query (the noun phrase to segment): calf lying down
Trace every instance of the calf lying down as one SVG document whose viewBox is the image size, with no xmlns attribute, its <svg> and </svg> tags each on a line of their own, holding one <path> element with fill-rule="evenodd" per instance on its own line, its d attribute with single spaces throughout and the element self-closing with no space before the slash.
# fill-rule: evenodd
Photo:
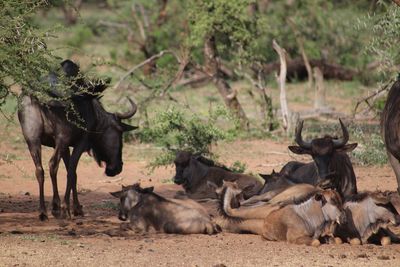
<svg viewBox="0 0 400 267">
<path fill-rule="evenodd" d="M 255 207 L 261 215 L 255 216 L 256 212 L 252 211 L 248 212 L 236 212 L 231 204 L 237 201 L 236 197 L 240 191 L 234 183 L 227 183 L 225 182 L 221 188 L 216 189 L 216 193 L 220 195 L 221 214 L 223 218 L 218 223 L 226 230 L 230 232 L 242 233 L 244 232 L 258 234 L 267 240 L 276 241 L 286 241 L 290 243 L 318 246 L 320 243 L 318 239 L 332 231 L 332 226 L 341 219 L 342 211 L 342 204 L 340 196 L 336 191 L 328 190 L 310 189 L 306 195 L 304 190 L 300 198 L 295 194 L 286 194 L 285 197 L 281 196 L 279 200 L 274 202 Z"/>
<path fill-rule="evenodd" d="M 219 227 L 211 221 L 210 217 L 206 211 L 201 205 L 190 199 L 175 199 L 165 198 L 153 192 L 153 187 L 143 188 L 138 184 L 126 187 L 123 186 L 121 191 L 113 192 L 110 194 L 120 199 L 120 204 L 119 219 L 124 221 L 129 219 L 133 230 L 146 232 L 153 231 L 165 233 L 186 234 L 213 234 L 219 232 Z"/>
<path fill-rule="evenodd" d="M 390 195 L 380 192 L 376 192 L 372 193 L 363 193 L 355 195 L 346 199 L 344 206 L 346 217 L 346 223 L 335 227 L 334 235 L 353 244 L 378 243 L 385 245 L 392 243 L 390 242 L 400 243 L 400 239 L 387 227 L 391 225 L 396 226 L 400 223 L 400 217 L 390 201 Z"/>
</svg>

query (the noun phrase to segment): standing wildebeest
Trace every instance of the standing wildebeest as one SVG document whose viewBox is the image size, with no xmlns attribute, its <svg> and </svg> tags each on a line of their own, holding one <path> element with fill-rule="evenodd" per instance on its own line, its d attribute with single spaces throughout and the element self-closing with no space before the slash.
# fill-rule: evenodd
<svg viewBox="0 0 400 267">
<path fill-rule="evenodd" d="M 384 108 L 382 113 L 381 122 L 381 129 L 387 152 L 389 161 L 395 173 L 397 180 L 398 187 L 397 190 L 400 195 L 400 80 L 397 80 L 392 86 L 388 94 L 387 100 Z"/>
<path fill-rule="evenodd" d="M 251 185 L 251 190 L 247 190 L 244 197 L 248 198 L 258 193 L 262 187 L 262 183 L 255 177 L 249 175 L 234 173 L 225 167 L 217 166 L 213 161 L 200 156 L 193 155 L 189 152 L 179 150 L 174 161 L 176 169 L 176 174 L 174 178 L 174 182 L 179 185 L 182 185 L 189 197 L 194 199 L 217 198 L 216 193 L 207 186 L 207 181 L 211 182 L 221 187 L 223 181 L 236 181 L 238 185 L 242 189 Z"/>
<path fill-rule="evenodd" d="M 343 135 L 342 139 L 337 140 L 329 136 L 314 139 L 310 142 L 304 141 L 302 138 L 303 121 L 299 122 L 295 132 L 295 139 L 298 146 L 289 146 L 289 148 L 293 153 L 300 154 L 306 154 L 311 155 L 314 161 L 299 167 L 299 164 L 292 164 L 295 166 L 295 170 L 289 172 L 289 179 L 296 183 L 307 183 L 315 185 L 322 184 L 327 180 L 330 182 L 331 186 L 337 190 L 342 197 L 346 197 L 357 193 L 356 179 L 352 164 L 349 157 L 346 153 L 351 151 L 356 148 L 357 143 L 347 144 L 349 137 L 347 129 L 341 120 L 339 118 Z"/>
<path fill-rule="evenodd" d="M 91 151 L 98 164 L 106 163 L 105 175 L 114 176 L 122 172 L 122 133 L 137 128 L 121 122 L 121 119 L 126 119 L 131 117 L 136 113 L 137 107 L 133 101 L 129 99 L 132 109 L 124 114 L 117 113 L 113 114 L 105 111 L 97 96 L 83 95 L 72 98 L 73 105 L 82 121 L 80 126 L 68 119 L 69 114 L 63 103 L 42 104 L 34 97 L 23 93 L 18 110 L 18 116 L 24 137 L 28 145 L 36 169 L 35 173 L 39 184 L 40 200 L 40 220 L 48 219 L 44 199 L 44 174 L 41 156 L 41 145 L 53 147 L 54 151 L 49 163 L 50 174 L 53 187 L 52 214 L 56 217 L 70 215 L 70 190 L 73 194 L 73 211 L 76 216 L 83 215 L 82 207 L 78 201 L 77 190 L 77 176 L 76 171 L 79 160 L 83 152 Z M 67 183 L 63 207 L 61 208 L 57 185 L 57 174 L 59 162 L 62 157 L 67 171 Z M 76 64 L 69 60 L 61 63 L 66 76 L 76 76 L 79 70 Z M 106 86 L 100 83 L 100 88 L 91 88 L 91 83 L 82 84 L 88 91 L 97 92 L 103 91 Z M 69 147 L 73 147 L 71 155 Z"/>
<path fill-rule="evenodd" d="M 219 232 L 218 226 L 212 222 L 210 217 L 206 211 L 201 205 L 194 201 L 189 199 L 175 199 L 165 198 L 153 192 L 153 187 L 145 188 L 141 188 L 139 184 L 135 184 L 127 187 L 123 186 L 121 191 L 113 192 L 110 194 L 120 199 L 120 204 L 119 219 L 124 221 L 129 219 L 132 227 L 136 230 L 147 232 L 153 230 L 158 232 L 182 234 L 213 234 Z"/>
</svg>

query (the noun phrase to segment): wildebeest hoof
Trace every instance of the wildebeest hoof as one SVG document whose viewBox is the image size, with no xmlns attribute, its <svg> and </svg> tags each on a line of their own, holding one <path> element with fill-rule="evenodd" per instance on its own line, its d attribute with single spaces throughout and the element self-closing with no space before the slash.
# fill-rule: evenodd
<svg viewBox="0 0 400 267">
<path fill-rule="evenodd" d="M 321 243 L 320 242 L 318 239 L 314 239 L 311 243 L 311 246 L 316 247 L 320 246 Z"/>
<path fill-rule="evenodd" d="M 48 216 L 44 213 L 41 213 L 39 216 L 40 221 L 47 221 L 48 220 Z"/>
<path fill-rule="evenodd" d="M 389 245 L 391 244 L 391 240 L 390 237 L 385 236 L 381 238 L 381 245 L 384 246 Z"/>
<path fill-rule="evenodd" d="M 71 219 L 70 209 L 69 211 L 69 209 L 64 207 L 64 208 L 61 209 L 61 213 L 59 219 Z"/>
<path fill-rule="evenodd" d="M 61 218 L 61 209 L 53 209 L 52 212 L 51 212 L 54 217 L 58 219 Z"/>
<path fill-rule="evenodd" d="M 341 238 L 337 237 L 334 238 L 334 243 L 338 245 L 343 244 L 343 242 Z"/>
<path fill-rule="evenodd" d="M 357 238 L 354 238 L 352 239 L 348 242 L 352 245 L 361 245 L 361 240 Z"/>
<path fill-rule="evenodd" d="M 81 204 L 79 207 L 74 209 L 74 213 L 73 211 L 74 216 L 79 217 L 77 216 L 82 217 L 84 216 L 84 213 Z"/>
</svg>

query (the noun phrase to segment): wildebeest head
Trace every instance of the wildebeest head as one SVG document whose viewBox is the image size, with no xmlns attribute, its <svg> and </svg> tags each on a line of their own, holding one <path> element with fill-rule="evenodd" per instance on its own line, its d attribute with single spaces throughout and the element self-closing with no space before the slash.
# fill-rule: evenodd
<svg viewBox="0 0 400 267">
<path fill-rule="evenodd" d="M 378 232 L 381 228 L 386 229 L 388 225 L 398 226 L 400 223 L 400 216 L 391 202 L 392 200 L 390 194 L 392 193 L 382 192 L 366 192 L 357 194 L 347 197 L 345 200 L 344 206 L 347 218 L 347 223 L 338 228 L 336 234 L 342 238 L 361 238 L 362 243 L 366 243 L 369 238 Z"/>
<path fill-rule="evenodd" d="M 343 203 L 340 195 L 336 191 L 331 189 L 323 190 L 323 191 L 315 194 L 315 200 L 323 202 L 322 203 L 322 209 L 325 219 L 332 220 L 330 221 L 335 221 L 339 224 L 342 224 L 346 222 L 346 217 L 344 212 Z"/>
<path fill-rule="evenodd" d="M 92 144 L 92 149 L 93 155 L 99 165 L 103 162 L 107 163 L 105 172 L 107 176 L 114 176 L 118 174 L 122 171 L 122 152 L 123 140 L 122 136 L 123 132 L 136 129 L 137 127 L 126 124 L 122 122 L 122 119 L 127 119 L 133 116 L 137 110 L 137 106 L 132 100 L 128 98 L 131 105 L 131 109 L 125 113 L 109 113 L 103 114 L 102 122 L 98 122 L 101 126 L 97 133 L 93 135 Z"/>
<path fill-rule="evenodd" d="M 207 166 L 201 163 L 201 160 L 207 160 L 200 156 L 193 155 L 192 153 L 185 151 L 179 151 L 176 155 L 174 162 L 176 169 L 176 173 L 174 179 L 174 183 L 179 185 L 183 185 L 184 188 L 188 190 L 200 182 L 205 175 L 206 175 L 208 170 Z"/>
<path fill-rule="evenodd" d="M 139 203 L 143 194 L 148 193 L 152 193 L 154 189 L 154 187 L 143 188 L 142 189 L 138 183 L 133 184 L 135 185 L 129 186 L 122 186 L 122 190 L 114 192 L 110 192 L 111 195 L 115 197 L 120 199 L 119 214 L 118 218 L 123 221 L 127 220 L 129 215 L 129 211 Z"/>
<path fill-rule="evenodd" d="M 300 154 L 307 154 L 311 155 L 314 161 L 317 168 L 318 174 L 320 179 L 326 179 L 335 174 L 330 172 L 329 168 L 332 159 L 335 153 L 345 152 L 343 153 L 349 152 L 355 149 L 358 143 L 347 144 L 349 138 L 349 134 L 347 129 L 340 118 L 339 120 L 343 134 L 342 139 L 336 139 L 330 136 L 326 136 L 321 138 L 316 138 L 309 142 L 303 140 L 302 135 L 303 121 L 299 122 L 296 128 L 295 135 L 295 140 L 298 146 L 289 146 L 289 148 L 293 153 Z"/>
<path fill-rule="evenodd" d="M 64 72 L 66 77 L 76 77 L 78 74 L 80 70 L 79 66 L 72 61 L 68 59 L 65 60 L 60 63 L 60 64 Z"/>
</svg>

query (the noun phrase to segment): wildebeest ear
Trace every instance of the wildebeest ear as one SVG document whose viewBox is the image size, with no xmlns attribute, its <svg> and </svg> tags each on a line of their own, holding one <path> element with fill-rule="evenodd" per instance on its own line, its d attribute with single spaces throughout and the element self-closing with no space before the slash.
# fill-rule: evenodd
<svg viewBox="0 0 400 267">
<path fill-rule="evenodd" d="M 120 198 L 122 195 L 122 191 L 117 191 L 115 192 L 109 192 L 111 195 L 117 198 Z"/>
<path fill-rule="evenodd" d="M 218 185 L 213 182 L 207 180 L 206 185 L 207 183 L 207 188 L 208 186 L 211 190 L 216 191 L 217 191 L 218 187 L 219 189 Z"/>
<path fill-rule="evenodd" d="M 353 143 L 351 144 L 347 144 L 344 146 L 340 148 L 337 148 L 336 151 L 339 152 L 350 152 L 356 148 L 358 144 L 359 143 Z"/>
<path fill-rule="evenodd" d="M 154 186 L 150 186 L 152 187 L 147 187 L 142 189 L 143 192 L 146 193 L 152 193 L 154 190 Z"/>
<path fill-rule="evenodd" d="M 300 146 L 288 146 L 289 150 L 296 154 L 311 154 L 311 151 L 308 149 L 301 148 Z"/>
<path fill-rule="evenodd" d="M 316 193 L 314 198 L 315 198 L 316 201 L 320 201 L 322 202 L 322 206 L 324 206 L 326 203 L 327 202 L 324 196 L 322 196 L 324 195 L 320 193 Z"/>
<path fill-rule="evenodd" d="M 266 174 L 259 174 L 265 181 L 266 183 L 270 182 L 273 178 L 272 179 L 272 175 Z"/>
<path fill-rule="evenodd" d="M 120 122 L 120 125 L 122 129 L 122 131 L 126 132 L 127 131 L 131 131 L 139 128 L 139 127 L 126 124 L 122 122 Z"/>
</svg>

